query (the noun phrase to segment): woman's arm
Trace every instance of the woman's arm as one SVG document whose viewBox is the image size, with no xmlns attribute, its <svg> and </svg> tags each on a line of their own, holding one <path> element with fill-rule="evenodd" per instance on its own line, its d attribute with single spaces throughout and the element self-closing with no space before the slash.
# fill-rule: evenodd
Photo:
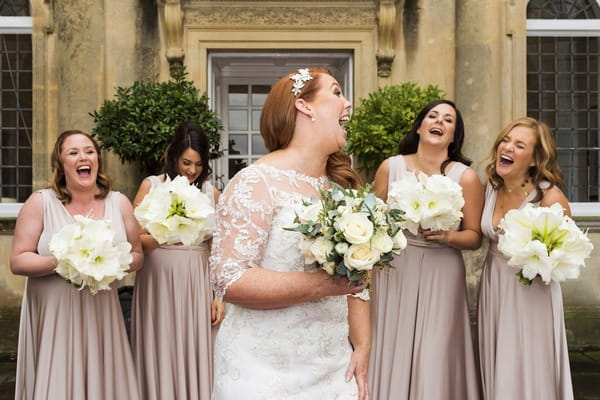
<svg viewBox="0 0 600 400">
<path fill-rule="evenodd" d="M 269 239 L 273 219 L 279 211 L 273 204 L 272 194 L 273 182 L 267 182 L 264 177 L 252 169 L 243 171 L 231 180 L 221 197 L 217 209 L 217 230 L 214 235 L 211 256 L 211 279 L 216 297 L 220 299 L 249 308 L 264 309 L 280 308 L 328 296 L 342 295 L 360 292 L 364 287 L 350 284 L 347 279 L 334 279 L 322 271 L 316 272 L 282 272 L 259 267 L 263 259 L 264 250 Z M 290 236 L 298 233 L 287 232 Z"/>
<path fill-rule="evenodd" d="M 376 196 L 385 201 L 387 201 L 388 192 L 389 170 L 389 159 L 385 159 L 382 163 L 378 168 L 376 172 L 375 179 L 374 191 Z"/>
<path fill-rule="evenodd" d="M 351 359 L 349 367 L 346 373 L 346 380 L 349 381 L 354 376 L 358 385 L 359 393 L 359 400 L 368 400 L 370 397 L 368 386 L 368 369 L 371 340 L 370 309 L 368 302 L 355 297 L 348 296 L 348 316 L 350 340 L 354 350 Z"/>
<path fill-rule="evenodd" d="M 143 261 L 143 253 L 139 234 L 140 228 L 133 214 L 133 208 L 127 197 L 121 194 L 121 212 L 126 232 L 128 242 L 130 243 L 132 247 L 131 252 L 133 259 L 130 265 L 129 273 L 130 272 L 136 271 L 141 268 Z"/>
<path fill-rule="evenodd" d="M 10 258 L 10 265 L 12 273 L 19 275 L 23 275 L 35 277 L 43 276 L 52 274 L 58 263 L 57 259 L 53 256 L 42 256 L 37 253 L 37 248 L 40 237 L 43 230 L 43 201 L 41 193 L 35 191 L 27 200 L 22 207 L 18 215 L 16 222 Z"/>
<path fill-rule="evenodd" d="M 156 248 L 159 247 L 158 243 L 146 230 L 139 226 L 139 235 L 143 251 L 147 253 Z M 152 184 L 150 180 L 146 178 L 142 182 L 134 198 L 133 206 L 137 207 L 149 192 L 151 188 Z"/>
<path fill-rule="evenodd" d="M 484 194 L 483 187 L 475 171 L 469 168 L 463 174 L 460 181 L 463 191 L 463 195 L 465 202 L 463 209 L 462 229 L 458 231 L 451 230 L 447 231 L 433 231 L 427 230 L 423 232 L 425 239 L 440 242 L 461 250 L 473 250 L 478 249 L 481 245 L 482 237 L 480 225 L 484 202 Z"/>
</svg>

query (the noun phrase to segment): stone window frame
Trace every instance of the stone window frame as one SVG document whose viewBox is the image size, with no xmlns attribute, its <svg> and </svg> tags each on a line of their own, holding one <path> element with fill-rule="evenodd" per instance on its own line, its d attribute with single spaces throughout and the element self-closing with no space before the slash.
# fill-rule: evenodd
<svg viewBox="0 0 600 400">
<path fill-rule="evenodd" d="M 30 16 L 13 16 L 9 17 L 3 16 L 0 19 L 0 34 L 32 34 L 33 26 L 33 18 Z M 16 218 L 17 215 L 23 203 L 0 203 L 0 219 L 5 218 Z"/>
<path fill-rule="evenodd" d="M 553 19 L 527 19 L 525 11 L 523 9 L 525 21 L 526 36 L 551 36 L 555 37 L 560 36 L 600 36 L 600 25 L 597 20 L 587 19 L 571 19 L 567 20 Z M 594 219 L 600 217 L 600 202 L 570 202 L 571 210 L 574 217 L 585 219 L 589 218 Z M 527 74 L 526 61 L 526 49 L 523 55 L 524 74 Z M 521 89 L 523 98 L 526 98 L 526 86 Z M 525 10 L 529 1 L 524 1 L 524 8 Z M 600 6 L 600 0 L 597 1 Z"/>
</svg>

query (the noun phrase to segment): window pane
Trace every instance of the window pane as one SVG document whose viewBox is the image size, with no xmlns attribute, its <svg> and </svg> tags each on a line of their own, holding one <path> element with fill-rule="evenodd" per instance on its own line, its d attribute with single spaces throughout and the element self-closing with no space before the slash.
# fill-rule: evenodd
<svg viewBox="0 0 600 400">
<path fill-rule="evenodd" d="M 259 134 L 253 134 L 252 137 L 252 154 L 255 155 L 262 155 L 267 154 L 267 151 L 265 147 L 263 137 Z"/>
<path fill-rule="evenodd" d="M 260 106 L 264 105 L 264 102 L 270 89 L 270 85 L 253 85 L 252 88 L 252 106 Z"/>
<path fill-rule="evenodd" d="M 247 166 L 247 163 L 246 159 L 231 159 L 231 157 L 228 161 L 228 165 L 229 169 L 228 179 L 230 179 L 239 171 Z"/>
<path fill-rule="evenodd" d="M 229 134 L 229 155 L 248 155 L 248 139 L 247 135 L 243 135 Z"/>
<path fill-rule="evenodd" d="M 248 101 L 248 85 L 230 85 L 229 90 L 228 97 L 230 106 L 243 106 L 247 105 Z"/>
<path fill-rule="evenodd" d="M 246 110 L 229 110 L 229 125 L 228 127 L 230 131 L 241 131 L 239 130 L 245 131 L 248 129 L 247 112 Z"/>
<path fill-rule="evenodd" d="M 255 131 L 259 131 L 260 129 L 260 120 L 261 110 L 252 110 L 252 130 Z"/>
</svg>

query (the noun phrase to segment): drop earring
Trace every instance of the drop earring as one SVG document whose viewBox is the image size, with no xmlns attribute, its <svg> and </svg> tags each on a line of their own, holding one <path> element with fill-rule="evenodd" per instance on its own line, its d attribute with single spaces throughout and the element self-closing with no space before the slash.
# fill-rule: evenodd
<svg viewBox="0 0 600 400">
<path fill-rule="evenodd" d="M 316 121 L 316 117 L 315 119 L 314 115 L 311 115 L 311 121 L 314 122 Z"/>
</svg>

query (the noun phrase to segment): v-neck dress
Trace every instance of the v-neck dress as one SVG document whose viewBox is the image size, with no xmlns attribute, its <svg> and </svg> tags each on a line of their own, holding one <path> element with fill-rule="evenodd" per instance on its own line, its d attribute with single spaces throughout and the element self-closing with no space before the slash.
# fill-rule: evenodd
<svg viewBox="0 0 600 400">
<path fill-rule="evenodd" d="M 80 291 L 57 274 L 53 274 L 41 277 L 28 277 L 21 310 L 16 380 L 16 400 L 45 399 L 78 400 L 139 399 L 138 388 L 131 351 L 127 337 L 116 285 L 112 284 L 112 290 L 99 292 L 94 296 L 86 288 Z M 66 225 L 75 221 L 51 189 L 40 190 L 43 200 L 43 229 L 37 247 L 38 255 L 49 255 L 49 243 L 53 235 Z M 121 213 L 121 201 L 119 193 L 111 191 L 105 199 L 104 219 L 110 220 L 117 241 L 122 242 L 127 240 L 125 228 Z"/>
<path fill-rule="evenodd" d="M 530 286 L 522 285 L 516 275 L 520 269 L 508 265 L 506 259 L 498 249 L 498 233 L 492 222 L 498 192 L 489 183 L 486 189 L 485 204 L 481 223 L 482 233 L 491 241 L 483 269 L 480 288 L 478 314 L 479 349 L 480 365 L 484 399 L 489 400 L 515 399 L 522 400 L 568 400 L 573 398 L 564 321 L 561 289 L 559 283 L 553 282 L 546 286 L 538 276 Z M 530 193 L 520 208 L 536 197 L 536 191 Z"/>
</svg>

